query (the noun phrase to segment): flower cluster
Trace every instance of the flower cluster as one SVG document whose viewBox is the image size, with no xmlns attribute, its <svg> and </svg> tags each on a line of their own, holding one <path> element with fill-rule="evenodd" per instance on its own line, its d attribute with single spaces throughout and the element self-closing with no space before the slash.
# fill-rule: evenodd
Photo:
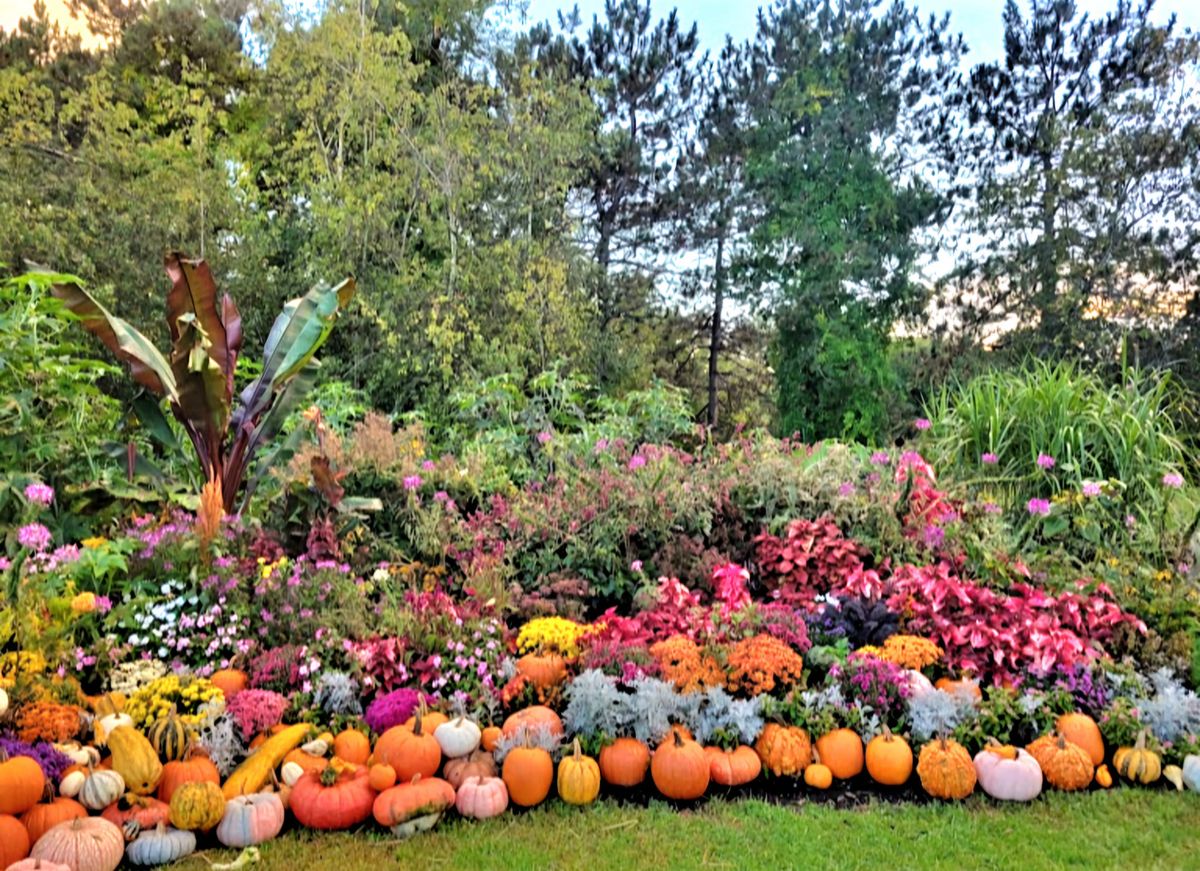
<svg viewBox="0 0 1200 871">
<path fill-rule="evenodd" d="M 41 740 L 60 743 L 69 740 L 79 732 L 81 727 L 80 709 L 72 705 L 59 704 L 44 699 L 22 707 L 16 723 L 20 740 L 29 743 Z"/>
<path fill-rule="evenodd" d="M 786 689 L 801 681 L 803 674 L 803 659 L 785 643 L 770 635 L 760 634 L 733 644 L 727 654 L 727 684 L 729 689 L 751 696 L 756 696 Z"/>
<path fill-rule="evenodd" d="M 529 653 L 533 652 L 545 654 L 556 653 L 570 659 L 576 658 L 580 653 L 579 645 L 580 639 L 589 632 L 589 627 L 561 617 L 540 617 L 529 621 L 520 628 L 515 642 L 518 653 Z"/>
<path fill-rule="evenodd" d="M 763 533 L 756 537 L 757 557 L 764 584 L 772 597 L 793 606 L 813 609 L 818 596 L 829 592 L 851 577 L 860 577 L 862 583 L 869 584 L 878 580 L 877 574 L 865 568 L 862 550 L 856 542 L 844 536 L 832 518 L 827 516 L 816 521 L 796 520 L 788 525 L 785 538 Z"/>
<path fill-rule="evenodd" d="M 650 652 L 657 662 L 663 678 L 673 684 L 679 692 L 687 693 L 725 684 L 725 674 L 715 658 L 686 636 L 674 636 L 650 646 Z"/>
<path fill-rule="evenodd" d="M 880 658 L 896 664 L 904 668 L 919 670 L 926 668 L 936 663 L 941 659 L 943 652 L 935 643 L 927 639 L 916 636 L 901 634 L 893 634 L 885 640 L 878 654 Z"/>
<path fill-rule="evenodd" d="M 236 694 L 227 702 L 226 710 L 240 731 L 242 739 L 248 742 L 258 734 L 264 733 L 281 722 L 284 714 L 288 707 L 288 700 L 281 694 L 267 690 L 247 689 Z"/>
<path fill-rule="evenodd" d="M 140 728 L 145 728 L 174 710 L 181 720 L 188 725 L 199 726 L 223 708 L 225 699 L 222 692 L 207 679 L 187 676 L 167 675 L 151 682 L 140 688 L 128 700 L 124 710 Z"/>
</svg>

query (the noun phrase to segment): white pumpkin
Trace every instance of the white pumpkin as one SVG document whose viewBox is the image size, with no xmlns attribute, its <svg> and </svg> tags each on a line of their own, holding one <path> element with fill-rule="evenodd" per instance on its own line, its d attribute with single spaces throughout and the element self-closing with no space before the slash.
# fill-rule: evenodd
<svg viewBox="0 0 1200 871">
<path fill-rule="evenodd" d="M 102 810 L 120 798 L 125 792 L 125 783 L 121 774 L 114 770 L 97 770 L 91 769 L 88 773 L 78 794 L 78 800 L 88 809 L 96 811 Z"/>
<path fill-rule="evenodd" d="M 106 744 L 107 738 L 116 728 L 124 726 L 134 728 L 134 722 L 131 716 L 123 712 L 118 712 L 101 718 L 96 723 L 94 729 L 96 743 L 102 746 Z"/>
<path fill-rule="evenodd" d="M 65 775 L 62 779 L 59 785 L 59 794 L 65 797 L 72 798 L 76 798 L 82 789 L 86 780 L 87 776 L 84 772 L 76 770 Z"/>
<path fill-rule="evenodd" d="M 282 782 L 289 787 L 295 786 L 299 779 L 304 776 L 305 772 L 304 768 L 298 763 L 293 761 L 288 761 L 282 766 L 280 774 Z"/>
<path fill-rule="evenodd" d="M 1200 756 L 1196 755 L 1187 755 L 1184 760 L 1182 767 L 1182 778 L 1185 785 L 1188 789 L 1196 792 L 1200 792 Z"/>
<path fill-rule="evenodd" d="M 0 718 L 9 710 L 9 698 L 5 689 L 0 688 Z"/>
<path fill-rule="evenodd" d="M 305 753 L 314 757 L 323 757 L 328 753 L 330 746 L 328 742 L 322 739 L 318 738 L 303 744 L 300 749 Z"/>
<path fill-rule="evenodd" d="M 481 730 L 478 724 L 462 716 L 438 725 L 434 732 L 434 736 L 441 748 L 444 755 L 449 758 L 456 758 L 469 755 L 477 749 L 481 741 Z"/>
<path fill-rule="evenodd" d="M 98 765 L 101 760 L 100 753 L 94 746 L 81 746 L 76 742 L 62 744 L 58 743 L 53 745 L 55 749 L 67 756 L 72 763 L 83 766 Z"/>
</svg>

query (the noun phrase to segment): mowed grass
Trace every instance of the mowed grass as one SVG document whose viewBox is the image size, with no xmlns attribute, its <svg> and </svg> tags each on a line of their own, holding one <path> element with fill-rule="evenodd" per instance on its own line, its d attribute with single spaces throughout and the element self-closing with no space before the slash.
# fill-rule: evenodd
<svg viewBox="0 0 1200 871">
<path fill-rule="evenodd" d="M 1003 806 L 978 797 L 959 804 L 874 804 L 843 810 L 817 803 L 785 806 L 755 800 L 711 802 L 684 812 L 656 802 L 644 808 L 604 800 L 583 810 L 558 803 L 485 822 L 447 821 L 430 833 L 400 842 L 376 830 L 333 834 L 293 831 L 262 847 L 258 869 L 336 869 L 340 871 L 399 868 L 496 869 L 579 869 L 585 871 L 644 869 L 820 869 L 1054 869 L 1070 867 L 1200 869 L 1200 794 L 1121 789 L 1077 795 L 1051 794 L 1029 805 Z M 178 867 L 194 871 L 237 858 L 236 851 L 208 850 Z"/>
</svg>

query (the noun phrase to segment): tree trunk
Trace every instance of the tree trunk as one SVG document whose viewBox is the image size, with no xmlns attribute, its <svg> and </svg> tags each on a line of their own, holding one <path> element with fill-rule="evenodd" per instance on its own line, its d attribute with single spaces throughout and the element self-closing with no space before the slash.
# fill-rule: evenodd
<svg viewBox="0 0 1200 871">
<path fill-rule="evenodd" d="M 710 334 L 708 368 L 708 391 L 707 424 L 710 428 L 715 428 L 718 422 L 718 390 L 719 382 L 718 363 L 721 335 L 725 275 L 724 256 L 726 230 L 723 224 L 718 237 L 714 275 L 713 308 Z"/>
</svg>

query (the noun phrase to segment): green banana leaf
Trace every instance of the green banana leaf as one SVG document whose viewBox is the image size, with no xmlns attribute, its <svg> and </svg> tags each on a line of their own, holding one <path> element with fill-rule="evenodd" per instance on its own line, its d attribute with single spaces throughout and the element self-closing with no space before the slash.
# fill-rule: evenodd
<svg viewBox="0 0 1200 871">
<path fill-rule="evenodd" d="M 124 320 L 110 313 L 76 282 L 59 282 L 51 286 L 51 293 L 63 302 L 69 310 L 79 317 L 84 327 L 98 337 L 116 357 L 130 366 L 132 376 L 136 382 L 154 393 L 165 396 L 173 402 L 179 401 L 177 387 L 170 364 L 157 348 L 141 333 Z"/>
</svg>

